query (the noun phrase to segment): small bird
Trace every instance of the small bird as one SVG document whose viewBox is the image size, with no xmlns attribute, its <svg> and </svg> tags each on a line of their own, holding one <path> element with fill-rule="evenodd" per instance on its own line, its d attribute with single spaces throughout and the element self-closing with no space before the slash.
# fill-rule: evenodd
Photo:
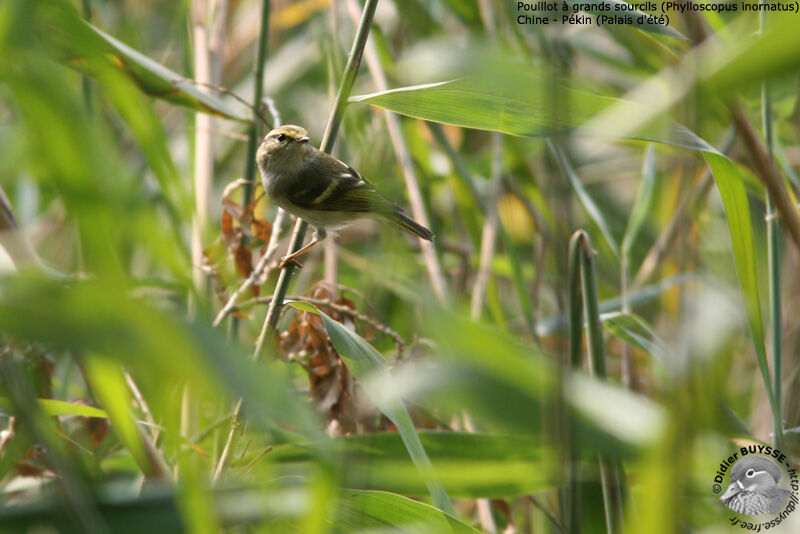
<svg viewBox="0 0 800 534">
<path fill-rule="evenodd" d="M 736 512 L 748 515 L 757 515 L 766 513 L 775 514 L 779 513 L 782 505 L 791 494 L 788 490 L 778 488 L 777 484 L 782 476 L 781 469 L 774 463 L 766 458 L 754 456 L 742 459 L 733 466 L 730 475 L 731 483 L 720 499 L 724 505 Z"/>
<path fill-rule="evenodd" d="M 281 259 L 280 269 L 290 262 L 325 238 L 328 232 L 338 229 L 359 218 L 368 217 L 388 222 L 430 242 L 434 236 L 431 231 L 406 216 L 400 208 L 383 196 L 353 168 L 332 156 L 310 145 L 307 131 L 301 127 L 293 125 L 284 125 L 274 129 L 267 134 L 257 151 L 256 157 L 265 191 L 276 204 L 292 214 L 305 220 L 315 229 L 312 242 Z"/>
</svg>

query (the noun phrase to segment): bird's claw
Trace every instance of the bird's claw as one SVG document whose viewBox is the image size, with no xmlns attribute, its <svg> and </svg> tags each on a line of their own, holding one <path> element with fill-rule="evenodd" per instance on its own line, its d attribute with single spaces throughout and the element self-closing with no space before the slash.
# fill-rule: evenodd
<svg viewBox="0 0 800 534">
<path fill-rule="evenodd" d="M 297 261 L 296 258 L 290 255 L 291 256 L 284 256 L 279 263 L 278 268 L 280 270 L 284 269 L 287 264 L 292 264 L 298 269 L 302 268 L 302 264 Z"/>
</svg>

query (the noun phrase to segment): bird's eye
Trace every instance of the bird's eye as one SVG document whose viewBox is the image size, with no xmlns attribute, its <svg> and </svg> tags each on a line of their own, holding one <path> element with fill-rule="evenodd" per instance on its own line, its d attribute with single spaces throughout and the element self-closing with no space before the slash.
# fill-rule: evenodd
<svg viewBox="0 0 800 534">
<path fill-rule="evenodd" d="M 746 476 L 750 478 L 754 476 L 755 472 L 754 469 L 751 469 L 746 472 Z"/>
<path fill-rule="evenodd" d="M 284 134 L 280 134 L 277 136 L 277 140 L 280 142 L 284 142 L 287 138 L 288 137 Z"/>
</svg>

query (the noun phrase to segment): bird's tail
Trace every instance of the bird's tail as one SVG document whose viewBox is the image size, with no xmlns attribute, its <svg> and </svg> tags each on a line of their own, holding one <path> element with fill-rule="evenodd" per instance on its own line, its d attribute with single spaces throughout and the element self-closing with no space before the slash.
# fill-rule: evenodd
<svg viewBox="0 0 800 534">
<path fill-rule="evenodd" d="M 425 240 L 429 241 L 433 241 L 434 234 L 428 229 L 408 217 L 398 209 L 398 210 L 393 213 L 383 215 L 387 220 L 394 225 L 411 233 Z"/>
</svg>

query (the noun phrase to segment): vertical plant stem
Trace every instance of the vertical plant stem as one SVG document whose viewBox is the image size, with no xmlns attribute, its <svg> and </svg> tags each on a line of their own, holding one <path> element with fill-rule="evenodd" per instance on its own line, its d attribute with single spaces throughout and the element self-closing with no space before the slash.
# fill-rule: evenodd
<svg viewBox="0 0 800 534">
<path fill-rule="evenodd" d="M 343 113 L 358 70 L 376 8 L 379 0 L 368 0 L 365 6 L 343 76 L 321 145 L 320 149 L 326 152 L 330 152 L 334 144 Z M 281 309 L 295 266 L 289 263 L 281 271 L 253 355 L 254 360 L 259 360 L 265 342 L 274 338 Z M 213 480 L 218 481 L 230 456 L 239 424 L 239 417 L 243 401 L 240 398 L 234 410 L 231 427 L 222 453 L 216 467 Z M 308 225 L 303 219 L 298 219 L 290 241 L 289 251 L 298 250 L 302 244 Z M 267 30 L 262 26 L 262 34 Z M 265 8 L 269 2 L 265 0 Z"/>
<path fill-rule="evenodd" d="M 754 173 L 765 186 L 789 236 L 800 252 L 800 216 L 787 191 L 769 152 L 765 149 L 740 100 L 734 96 L 727 103 L 727 107 L 733 121 L 752 160 Z M 688 13 L 696 23 L 700 38 L 704 40 L 709 38 L 710 34 L 706 21 L 701 13 L 697 12 Z"/>
<path fill-rule="evenodd" d="M 774 443 L 776 448 L 783 449 L 782 384 L 782 327 L 780 264 L 780 232 L 777 220 L 778 214 L 773 205 L 771 194 L 768 189 L 765 194 L 768 256 L 768 275 L 770 312 L 770 330 L 772 343 L 773 369 L 772 383 L 774 402 L 772 407 Z M 774 133 L 772 103 L 769 82 L 762 82 L 762 118 L 765 147 L 768 153 L 771 164 L 775 169 Z M 762 11 L 759 18 L 759 31 L 763 32 L 765 28 L 767 13 Z M 766 4 L 765 0 L 759 2 Z"/>
<path fill-rule="evenodd" d="M 568 456 L 565 463 L 566 467 L 567 492 L 562 509 L 562 521 L 567 527 L 567 531 L 571 534 L 578 534 L 581 530 L 581 516 L 580 453 L 579 442 L 575 439 L 574 424 L 565 407 L 563 396 L 563 375 L 558 383 L 561 390 L 559 400 L 562 416 L 562 420 L 566 419 L 562 437 Z M 580 290 L 580 248 L 584 233 L 577 232 L 570 238 L 568 257 L 567 290 L 568 300 L 567 304 L 568 324 L 568 363 L 569 369 L 578 370 L 581 366 L 582 353 L 583 305 Z"/>
<path fill-rule="evenodd" d="M 328 93 L 331 100 L 335 98 L 337 83 L 335 77 L 338 70 L 335 66 L 337 64 L 335 56 L 340 53 L 339 40 L 338 2 L 332 0 L 329 8 L 332 40 L 328 57 Z M 328 286 L 332 298 L 335 298 L 338 286 L 338 257 L 335 240 L 330 238 L 323 243 L 324 249 L 324 279 Z"/>
<path fill-rule="evenodd" d="M 331 239 L 324 242 L 324 279 L 329 288 L 332 297 L 336 296 L 338 284 L 338 260 L 335 240 Z"/>
<path fill-rule="evenodd" d="M 492 167 L 491 190 L 489 194 L 486 218 L 483 226 L 479 262 L 479 268 L 472 294 L 471 305 L 471 318 L 476 321 L 480 319 L 491 270 L 491 265 L 495 251 L 495 246 L 499 217 L 497 204 L 502 184 L 502 153 L 503 149 L 502 134 L 492 133 L 493 158 Z"/>
<path fill-rule="evenodd" d="M 208 277 L 201 268 L 204 262 L 203 249 L 204 236 L 209 226 L 215 156 L 214 143 L 215 120 L 209 113 L 199 112 L 195 114 L 194 179 L 195 206 L 192 223 L 191 251 L 192 265 L 192 276 L 196 295 L 190 295 L 189 306 L 190 314 L 194 315 L 197 305 L 196 299 L 208 293 Z M 194 79 L 198 82 L 200 91 L 210 92 L 209 87 L 220 85 L 220 65 L 227 7 L 227 0 L 195 0 L 192 6 L 193 64 Z M 183 436 L 190 436 L 196 433 L 199 416 L 197 408 L 197 400 L 193 396 L 188 384 L 184 389 L 182 398 L 180 431 Z"/>
<path fill-rule="evenodd" d="M 621 265 L 620 269 L 621 275 L 621 310 L 623 314 L 630 314 L 629 291 L 630 261 L 628 252 L 623 250 L 621 258 Z M 621 349 L 621 378 L 624 385 L 629 389 L 632 387 L 632 381 L 633 367 L 631 359 L 630 347 L 627 342 L 623 342 Z"/>
<path fill-rule="evenodd" d="M 195 115 L 194 175 L 195 208 L 192 229 L 191 251 L 193 268 L 192 277 L 198 294 L 204 294 L 207 279 L 201 267 L 203 260 L 203 232 L 208 227 L 213 177 L 214 155 L 214 118 L 206 113 L 198 111 Z M 212 74 L 212 52 L 209 45 L 209 34 L 207 23 L 211 9 L 209 2 L 214 0 L 195 0 L 192 6 L 193 44 L 194 57 L 193 61 L 194 77 L 198 83 L 200 91 L 210 92 L 209 86 L 219 84 Z"/>
<path fill-rule="evenodd" d="M 256 165 L 255 156 L 258 145 L 258 137 L 260 120 L 259 111 L 263 98 L 263 83 L 269 31 L 270 0 L 261 0 L 261 21 L 254 68 L 254 80 L 253 111 L 252 120 L 248 130 L 248 137 L 243 178 L 247 181 L 243 189 L 242 207 L 246 207 L 251 202 Z M 241 398 L 237 403 L 232 418 L 231 427 L 220 457 L 217 462 L 212 479 L 213 483 L 219 479 L 226 465 L 235 444 L 236 435 L 239 428 L 239 416 L 242 404 Z M 231 336 L 236 336 L 236 318 L 231 317 Z"/>
<path fill-rule="evenodd" d="M 607 376 L 607 370 L 598 299 L 594 255 L 588 235 L 582 231 L 577 231 L 570 240 L 570 265 L 568 283 L 570 287 L 570 358 L 573 366 L 580 363 L 580 326 L 585 320 L 588 342 L 589 358 L 593 374 L 605 380 Z M 609 533 L 622 532 L 622 469 L 618 463 L 599 456 L 599 462 L 607 529 Z M 577 278 L 576 270 L 580 270 L 580 282 L 582 293 L 583 318 L 577 311 Z"/>
<path fill-rule="evenodd" d="M 479 268 L 471 301 L 471 315 L 473 321 L 479 321 L 490 277 L 492 260 L 494 256 L 496 237 L 499 224 L 498 201 L 502 186 L 502 166 L 503 144 L 502 134 L 495 132 L 492 136 L 492 154 L 491 186 L 487 206 L 486 216 L 482 231 L 479 261 Z M 491 502 L 487 499 L 477 499 L 477 506 L 480 523 L 484 531 L 494 534 L 497 530 L 491 511 Z M 479 6 L 484 26 L 491 37 L 495 40 L 497 32 L 491 0 L 479 0 Z"/>
<path fill-rule="evenodd" d="M 415 220 L 424 226 L 430 227 L 422 195 L 411 155 L 402 133 L 399 120 L 396 115 L 388 110 L 383 111 L 391 141 L 402 169 L 408 193 L 412 214 Z M 420 245 L 432 287 L 439 302 L 446 303 L 449 298 L 446 282 L 433 243 L 419 238 Z M 374 83 L 379 91 L 384 91 L 388 89 L 388 82 L 382 68 L 376 47 L 373 42 L 367 41 L 365 48 L 367 66 Z M 348 7 L 353 18 L 357 19 L 358 3 L 354 0 L 348 0 Z"/>
<path fill-rule="evenodd" d="M 252 198 L 253 184 L 256 168 L 255 156 L 259 141 L 259 131 L 260 119 L 258 111 L 261 106 L 263 98 L 264 71 L 266 61 L 269 30 L 270 0 L 261 0 L 261 22 L 255 60 L 254 73 L 253 116 L 247 133 L 248 139 L 243 177 L 247 182 L 243 189 L 243 206 L 247 206 Z"/>
</svg>

